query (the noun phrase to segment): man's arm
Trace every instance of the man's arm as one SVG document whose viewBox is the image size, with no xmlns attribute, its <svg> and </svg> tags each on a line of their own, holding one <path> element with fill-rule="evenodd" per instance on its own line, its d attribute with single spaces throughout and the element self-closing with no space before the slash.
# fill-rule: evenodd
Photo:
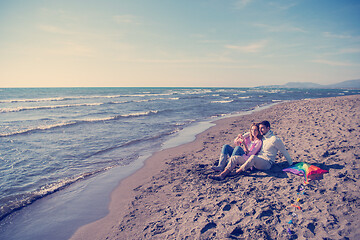
<svg viewBox="0 0 360 240">
<path fill-rule="evenodd" d="M 275 145 L 278 150 L 283 154 L 287 161 L 290 166 L 291 164 L 292 166 L 293 162 L 291 158 L 290 155 L 286 149 L 284 144 L 283 143 L 281 139 L 277 138 L 275 142 Z"/>
</svg>

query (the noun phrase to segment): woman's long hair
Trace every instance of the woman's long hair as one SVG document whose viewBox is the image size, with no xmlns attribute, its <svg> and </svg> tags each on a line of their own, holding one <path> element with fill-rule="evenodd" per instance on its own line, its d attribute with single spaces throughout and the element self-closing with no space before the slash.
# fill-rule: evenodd
<svg viewBox="0 0 360 240">
<path fill-rule="evenodd" d="M 262 139 L 262 135 L 260 134 L 259 127 L 259 123 L 252 123 L 250 127 L 250 140 L 253 141 L 254 141 L 255 137 L 261 140 Z M 252 135 L 252 131 L 251 130 L 253 126 L 257 126 L 256 127 L 258 131 L 258 132 L 257 136 Z"/>
</svg>

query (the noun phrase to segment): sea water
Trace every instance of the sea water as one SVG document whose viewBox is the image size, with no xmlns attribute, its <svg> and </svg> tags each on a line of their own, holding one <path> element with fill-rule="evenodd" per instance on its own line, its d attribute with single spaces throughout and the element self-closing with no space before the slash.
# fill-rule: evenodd
<svg viewBox="0 0 360 240">
<path fill-rule="evenodd" d="M 97 174 L 109 172 L 116 167 L 125 167 L 142 157 L 161 148 L 163 143 L 179 133 L 183 129 L 195 123 L 248 111 L 280 101 L 359 94 L 360 90 L 326 89 L 275 89 L 253 88 L 25 88 L 5 88 L 0 91 L 0 221 L 14 212 L 58 191 L 63 191 L 75 182 L 84 181 Z"/>
</svg>

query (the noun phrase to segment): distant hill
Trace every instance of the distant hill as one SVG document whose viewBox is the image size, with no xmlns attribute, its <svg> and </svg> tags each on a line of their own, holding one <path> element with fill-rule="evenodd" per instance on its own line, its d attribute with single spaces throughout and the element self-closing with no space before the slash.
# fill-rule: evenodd
<svg viewBox="0 0 360 240">
<path fill-rule="evenodd" d="M 324 85 L 315 83 L 307 82 L 289 82 L 285 84 L 281 85 L 273 85 L 259 86 L 259 88 L 314 88 L 333 89 L 360 89 L 360 79 L 356 79 L 358 80 L 349 80 L 334 84 L 332 84 Z"/>
</svg>

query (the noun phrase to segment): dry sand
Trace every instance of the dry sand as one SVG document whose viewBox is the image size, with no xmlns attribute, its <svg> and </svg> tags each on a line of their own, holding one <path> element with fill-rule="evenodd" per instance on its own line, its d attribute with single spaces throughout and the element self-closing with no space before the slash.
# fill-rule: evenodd
<svg viewBox="0 0 360 240">
<path fill-rule="evenodd" d="M 218 121 L 215 126 L 198 135 L 194 142 L 156 153 L 147 161 L 145 166 L 127 179 L 123 180 L 113 193 L 108 216 L 81 228 L 75 233 L 72 239 L 294 239 L 360 239 L 359 177 L 360 145 L 360 95 L 297 101 L 278 104 L 268 109 L 244 116 L 229 118 Z M 305 188 L 305 194 L 297 194 L 297 188 L 304 182 L 302 177 L 286 173 L 281 170 L 288 165 L 282 156 L 277 157 L 275 166 L 269 171 L 253 171 L 218 182 L 207 178 L 212 173 L 211 166 L 216 164 L 222 145 L 233 141 L 237 134 L 247 131 L 253 121 L 269 120 L 274 133 L 282 139 L 295 163 L 304 161 L 330 171 L 322 179 L 311 181 Z M 292 207 L 292 203 L 300 206 L 302 210 Z"/>
</svg>

